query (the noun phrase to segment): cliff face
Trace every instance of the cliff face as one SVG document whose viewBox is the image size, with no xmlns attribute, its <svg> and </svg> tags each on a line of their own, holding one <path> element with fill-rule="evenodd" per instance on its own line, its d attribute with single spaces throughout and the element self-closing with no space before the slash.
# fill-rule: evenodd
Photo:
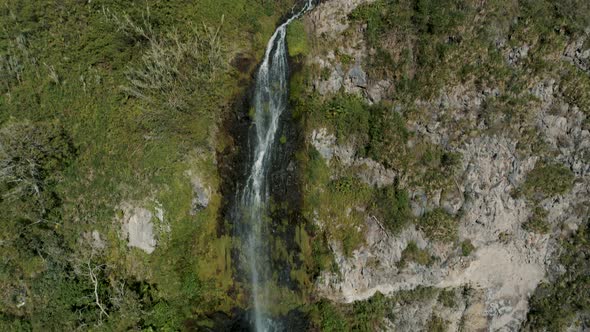
<svg viewBox="0 0 590 332">
<path fill-rule="evenodd" d="M 401 220 L 374 207 L 379 204 L 374 198 L 332 198 L 345 214 L 325 213 L 311 203 L 307 205 L 310 217 L 324 231 L 338 267 L 322 271 L 316 285 L 322 296 L 340 302 L 366 300 L 378 292 L 394 298 L 400 292 L 428 287 L 452 293 L 453 304 L 449 306 L 439 296 L 394 304 L 381 327 L 394 330 L 428 330 L 439 317 L 449 330 L 515 330 L 532 326 L 528 303 L 541 281 L 550 284 L 569 271 L 560 258 L 563 240 L 587 226 L 590 199 L 590 146 L 588 90 L 589 29 L 574 30 L 572 21 L 541 22 L 525 4 L 513 1 L 502 8 L 487 2 L 466 2 L 461 7 L 447 2 L 428 9 L 428 2 L 417 2 L 416 6 L 403 2 L 348 0 L 334 0 L 321 3 L 306 19 L 312 49 L 305 59 L 307 82 L 304 95 L 315 101 L 299 107 L 307 109 L 307 143 L 310 150 L 317 150 L 328 170 L 326 189 L 307 190 L 308 198 L 330 193 L 331 185 L 351 178 L 353 191 L 377 191 L 392 187 L 407 193 L 407 201 L 388 197 L 386 210 L 405 204 L 409 213 Z M 341 98 L 360 100 L 369 114 L 366 126 L 362 117 L 348 118 L 355 111 L 351 103 L 340 103 Z M 585 311 L 564 323 L 575 331 L 584 329 Z M 318 184 L 318 179 L 306 178 L 308 188 Z M 351 245 L 348 239 L 352 231 L 360 238 Z M 539 25 L 548 25 L 548 30 L 539 30 Z M 391 120 L 401 118 L 401 127 Z M 402 132 L 405 139 L 393 139 Z M 342 118 L 348 127 L 343 131 Z"/>
</svg>

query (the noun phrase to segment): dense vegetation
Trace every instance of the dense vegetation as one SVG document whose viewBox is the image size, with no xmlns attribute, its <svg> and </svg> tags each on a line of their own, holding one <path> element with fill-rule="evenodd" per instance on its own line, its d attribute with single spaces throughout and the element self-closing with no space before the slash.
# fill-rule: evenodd
<svg viewBox="0 0 590 332">
<path fill-rule="evenodd" d="M 214 193 L 206 210 L 191 215 L 191 190 L 187 172 L 199 173 L 214 190 L 219 184 L 214 154 L 226 141 L 216 128 L 236 97 L 244 93 L 252 68 L 235 68 L 229 65 L 237 54 L 256 63 L 280 15 L 291 6 L 291 1 L 269 1 L 125 2 L 108 0 L 90 1 L 7 1 L 0 5 L 0 208 L 0 330 L 123 330 L 132 329 L 163 330 L 194 329 L 205 322 L 206 314 L 245 304 L 239 292 L 229 297 L 229 288 L 239 289 L 232 279 L 229 237 L 217 235 L 219 195 Z M 125 211 L 119 208 L 125 202 L 157 212 L 156 207 L 164 210 L 164 224 L 160 226 L 158 249 L 150 256 L 135 248 L 128 248 L 120 235 L 120 219 Z M 98 244 L 92 238 L 98 233 Z"/>
<path fill-rule="evenodd" d="M 563 331 L 574 322 L 578 322 L 577 326 L 583 326 L 582 323 L 588 324 L 590 320 L 590 273 L 589 269 L 590 245 L 590 235 L 587 221 L 578 231 L 569 238 L 564 239 L 562 253 L 558 261 L 564 266 L 564 271 L 556 276 L 553 282 L 542 283 L 537 289 L 531 300 L 531 306 L 525 326 L 526 330 L 534 331 L 545 328 L 549 331 Z"/>
</svg>

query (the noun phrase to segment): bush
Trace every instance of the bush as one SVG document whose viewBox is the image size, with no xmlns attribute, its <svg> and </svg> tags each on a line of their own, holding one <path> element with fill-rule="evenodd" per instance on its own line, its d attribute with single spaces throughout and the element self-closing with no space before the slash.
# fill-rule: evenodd
<svg viewBox="0 0 590 332">
<path fill-rule="evenodd" d="M 550 225 L 547 220 L 548 212 L 539 206 L 535 207 L 531 216 L 522 226 L 527 231 L 536 233 L 541 234 L 546 234 L 550 229 Z"/>
<path fill-rule="evenodd" d="M 431 332 L 443 332 L 447 331 L 447 327 L 448 323 L 442 318 L 436 315 L 433 315 L 429 320 L 427 323 L 425 330 Z"/>
<path fill-rule="evenodd" d="M 461 252 L 463 256 L 468 256 L 472 253 L 475 248 L 471 241 L 471 240 L 468 239 L 461 242 Z"/>
<path fill-rule="evenodd" d="M 455 217 L 451 215 L 441 208 L 436 208 L 422 216 L 417 227 L 422 231 L 423 231 L 428 238 L 435 241 L 446 242 L 452 242 L 456 240 L 458 236 L 458 223 Z"/>
<path fill-rule="evenodd" d="M 31 205 L 29 210 L 21 211 L 26 214 L 31 210 L 37 211 L 43 216 L 55 203 L 56 195 L 52 192 L 65 167 L 73 161 L 75 155 L 75 151 L 69 137 L 57 122 L 46 122 L 34 123 L 27 121 L 19 121 L 11 120 L 0 129 L 0 184 L 4 183 L 5 189 L 3 196 L 3 200 L 22 201 L 29 201 Z"/>
<path fill-rule="evenodd" d="M 562 242 L 563 249 L 558 261 L 565 267 L 565 272 L 558 277 L 553 283 L 543 282 L 536 290 L 530 301 L 530 307 L 524 330 L 529 331 L 545 330 L 550 331 L 563 331 L 576 319 L 584 320 L 583 324 L 588 324 L 588 314 L 590 310 L 590 280 L 588 268 L 590 264 L 590 232 L 588 232 L 588 225 L 586 221 L 572 237 Z"/>
<path fill-rule="evenodd" d="M 420 249 L 414 241 L 412 241 L 407 244 L 406 248 L 402 251 L 400 260 L 398 264 L 399 267 L 402 268 L 406 266 L 408 262 L 414 262 L 421 265 L 430 265 L 433 259 L 432 258 L 428 251 L 424 249 Z"/>
<path fill-rule="evenodd" d="M 520 189 L 522 193 L 527 198 L 535 201 L 558 195 L 564 194 L 572 188 L 573 184 L 574 176 L 571 170 L 560 164 L 554 163 L 547 164 L 540 161 L 527 175 L 524 183 Z"/>
<path fill-rule="evenodd" d="M 351 141 L 355 142 L 359 145 L 364 147 L 368 141 L 369 123 L 369 114 L 368 107 L 360 97 L 355 95 L 340 93 L 322 107 L 323 119 L 327 119 L 336 131 L 336 135 L 339 143 L 347 143 Z"/>
<path fill-rule="evenodd" d="M 377 216 L 384 221 L 385 226 L 394 233 L 398 233 L 405 228 L 408 224 L 412 222 L 413 218 L 409 204 L 409 199 L 407 191 L 398 187 L 397 185 L 391 185 L 378 190 L 375 198 L 374 211 Z"/>
<path fill-rule="evenodd" d="M 352 331 L 375 331 L 380 330 L 383 326 L 383 321 L 388 310 L 389 306 L 389 302 L 382 293 L 378 292 L 369 299 L 365 301 L 358 301 L 353 303 L 353 315 L 354 319 L 352 324 Z"/>
<path fill-rule="evenodd" d="M 370 125 L 369 134 L 368 155 L 374 159 L 381 162 L 387 166 L 398 170 L 403 169 L 407 166 L 407 142 L 410 136 L 405 124 L 405 120 L 400 113 L 394 111 L 389 108 L 382 105 L 377 105 L 370 108 Z"/>
</svg>

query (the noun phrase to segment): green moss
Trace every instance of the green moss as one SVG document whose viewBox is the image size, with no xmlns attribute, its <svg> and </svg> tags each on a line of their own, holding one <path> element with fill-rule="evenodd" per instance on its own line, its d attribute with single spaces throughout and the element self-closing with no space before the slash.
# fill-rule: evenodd
<svg viewBox="0 0 590 332">
<path fill-rule="evenodd" d="M 307 39 L 307 36 L 303 22 L 300 20 L 295 20 L 288 26 L 286 39 L 288 48 L 288 52 L 291 57 L 300 56 L 306 56 L 309 52 L 309 47 Z"/>
</svg>

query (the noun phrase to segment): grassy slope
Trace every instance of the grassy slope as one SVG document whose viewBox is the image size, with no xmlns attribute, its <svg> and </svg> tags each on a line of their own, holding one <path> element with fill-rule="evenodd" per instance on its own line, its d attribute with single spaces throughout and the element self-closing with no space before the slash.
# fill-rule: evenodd
<svg viewBox="0 0 590 332">
<path fill-rule="evenodd" d="M 165 2 L 71 1 L 9 1 L 0 5 L 0 55 L 5 60 L 17 60 L 23 69 L 1 67 L 0 126 L 9 122 L 57 123 L 76 151 L 63 167 L 55 170 L 57 181 L 43 182 L 42 190 L 58 198 L 50 210 L 27 217 L 23 210 L 36 204 L 30 197 L 21 197 L 22 205 L 0 199 L 0 207 L 7 212 L 1 216 L 3 257 L 0 263 L 0 290 L 1 294 L 0 327 L 9 329 L 72 328 L 85 324 L 102 329 L 122 329 L 136 327 L 177 328 L 206 312 L 225 310 L 242 302 L 238 293 L 228 299 L 227 292 L 232 285 L 228 238 L 216 236 L 217 211 L 221 197 L 214 193 L 208 208 L 194 216 L 189 215 L 192 194 L 186 171 L 191 169 L 213 188 L 219 186 L 214 154 L 218 144 L 217 124 L 234 98 L 245 90 L 238 82 L 249 76 L 232 69 L 213 68 L 213 75 L 191 94 L 181 95 L 192 107 L 186 112 L 163 109 L 123 93 L 121 87 L 129 84 L 125 76 L 127 69 L 141 67 L 141 58 L 149 49 L 149 41 L 121 31 L 120 26 L 105 16 L 104 8 L 121 18 L 125 12 L 137 25 L 148 19 L 157 37 L 176 30 L 182 38 L 190 38 L 195 28 L 204 33 L 202 26 L 220 27 L 224 62 L 228 63 L 238 51 L 259 59 L 282 10 L 289 7 L 289 1 L 270 3 L 229 0 L 214 0 Z M 119 238 L 117 220 L 120 215 L 116 208 L 122 201 L 130 201 L 153 210 L 159 202 L 165 211 L 165 218 L 172 230 L 160 238 L 160 247 L 150 257 L 135 249 L 129 250 Z M 97 229 L 108 243 L 104 252 L 97 254 L 80 242 L 81 233 Z M 87 262 L 98 267 L 99 295 L 110 316 L 100 315 L 93 297 L 93 286 L 84 267 Z M 18 294 L 25 294 L 27 305 L 16 308 Z"/>
</svg>

